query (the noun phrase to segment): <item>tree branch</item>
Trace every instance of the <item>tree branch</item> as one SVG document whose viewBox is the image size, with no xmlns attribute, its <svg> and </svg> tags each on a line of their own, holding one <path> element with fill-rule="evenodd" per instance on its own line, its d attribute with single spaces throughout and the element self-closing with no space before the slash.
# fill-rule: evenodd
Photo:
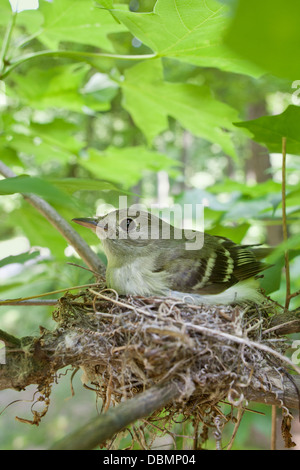
<svg viewBox="0 0 300 470">
<path fill-rule="evenodd" d="M 22 196 L 46 218 L 62 235 L 67 241 L 76 251 L 89 268 L 98 273 L 103 274 L 105 269 L 102 262 L 89 246 L 71 226 L 50 204 L 38 196 L 31 194 L 22 194 Z M 16 177 L 16 174 L 1 161 L 0 162 L 0 173 L 7 178 Z"/>
<path fill-rule="evenodd" d="M 54 444 L 50 450 L 88 450 L 93 449 L 98 445 L 113 437 L 117 433 L 135 421 L 142 418 L 150 415 L 155 411 L 165 406 L 173 399 L 178 398 L 181 392 L 179 387 L 174 383 L 166 383 L 166 384 L 155 386 L 117 406 L 98 416 L 82 427 L 78 430 Z"/>
</svg>

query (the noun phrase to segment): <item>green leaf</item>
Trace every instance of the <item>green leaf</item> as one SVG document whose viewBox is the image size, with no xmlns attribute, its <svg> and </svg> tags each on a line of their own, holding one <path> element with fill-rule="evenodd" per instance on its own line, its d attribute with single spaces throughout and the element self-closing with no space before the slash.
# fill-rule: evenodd
<svg viewBox="0 0 300 470">
<path fill-rule="evenodd" d="M 141 146 L 123 148 L 109 147 L 103 151 L 92 148 L 88 150 L 89 159 L 80 159 L 79 163 L 97 177 L 101 178 L 121 184 L 123 187 L 128 188 L 136 184 L 142 177 L 144 172 L 148 170 L 156 172 L 164 169 L 177 174 L 173 168 L 179 164 L 170 158 L 161 153 L 149 150 Z"/>
<path fill-rule="evenodd" d="M 6 141 L 6 137 L 4 136 L 0 136 L 1 159 L 5 164 L 9 166 L 14 165 L 22 166 L 22 163 L 17 154 L 16 150 L 7 145 L 10 144 Z"/>
<path fill-rule="evenodd" d="M 113 0 L 98 0 L 95 2 L 105 8 L 110 9 L 114 8 L 113 7 Z"/>
<path fill-rule="evenodd" d="M 168 115 L 180 122 L 182 126 L 189 130 L 195 135 L 202 137 L 209 141 L 219 144 L 228 155 L 235 156 L 235 151 L 231 139 L 231 135 L 223 129 L 230 130 L 234 128 L 232 122 L 237 116 L 237 111 L 225 104 L 213 98 L 208 87 L 191 84 L 175 83 L 164 82 L 162 65 L 160 60 L 151 60 L 132 67 L 125 72 L 125 80 L 120 83 L 123 90 L 124 100 L 124 106 L 132 116 L 136 124 L 143 132 L 150 144 L 156 135 L 168 128 Z"/>
<path fill-rule="evenodd" d="M 223 43 L 222 35 L 228 24 L 228 8 L 214 0 L 175 0 L 158 0 L 155 5 L 154 11 L 150 13 L 141 13 L 113 10 L 114 15 L 127 26 L 131 33 L 154 51 L 161 57 L 171 57 L 200 66 L 209 67 L 216 67 L 222 70 L 248 74 L 256 76 L 261 74 L 260 70 L 227 48 Z"/>
<path fill-rule="evenodd" d="M 205 232 L 215 236 L 220 236 L 225 237 L 230 239 L 236 243 L 241 243 L 247 232 L 250 227 L 250 224 L 246 223 L 242 223 L 242 224 L 235 226 L 217 225 L 215 226 L 211 229 L 205 231 Z"/>
<path fill-rule="evenodd" d="M 26 75 L 22 74 L 14 74 L 13 79 L 17 87 L 9 88 L 9 93 L 20 98 L 26 103 L 33 107 L 38 109 L 53 108 L 61 108 L 81 113 L 84 112 L 85 106 L 97 110 L 108 110 L 110 107 L 109 101 L 99 100 L 96 96 L 93 100 L 93 94 L 81 91 L 85 79 L 90 67 L 86 65 L 71 64 L 62 66 L 45 69 L 31 68 Z"/>
<path fill-rule="evenodd" d="M 22 282 L 13 282 L 11 283 L 6 283 L 2 285 L 0 285 L 0 293 L 4 293 L 1 295 L 5 298 L 8 298 L 7 292 L 11 290 L 12 289 L 19 289 L 20 287 L 24 285 L 24 283 Z M 19 299 L 20 295 L 19 292 L 17 291 L 17 296 Z M 11 298 L 14 298 L 12 295 Z"/>
<path fill-rule="evenodd" d="M 50 122 L 43 124 L 32 122 L 30 125 L 29 130 L 33 138 L 52 147 L 51 158 L 55 157 L 55 152 L 59 152 L 70 157 L 70 155 L 77 155 L 80 150 L 87 144 L 83 141 L 79 140 L 72 135 L 78 130 L 76 125 L 67 121 L 64 119 L 57 118 Z M 49 152 L 44 151 L 44 159 L 49 158 Z"/>
<path fill-rule="evenodd" d="M 247 59 L 266 71 L 278 76 L 293 79 L 298 79 L 300 75 L 300 63 L 299 59 L 300 41 L 299 27 L 300 7 L 300 2 L 297 0 L 290 0 L 287 2 L 280 0 L 239 0 L 234 18 L 230 27 L 225 37 L 225 42 L 235 53 L 239 54 L 241 58 Z"/>
<path fill-rule="evenodd" d="M 62 178 L 60 179 L 51 179 L 50 182 L 55 186 L 67 192 L 72 194 L 78 191 L 116 191 L 122 193 L 128 193 L 122 190 L 115 185 L 108 181 L 85 178 Z"/>
<path fill-rule="evenodd" d="M 300 250 L 300 238 L 298 233 L 296 234 L 291 236 L 285 241 L 284 241 L 274 249 L 272 253 L 268 256 L 268 260 L 271 264 L 275 263 L 282 258 L 283 255 L 285 251 L 292 250 Z"/>
<path fill-rule="evenodd" d="M 50 2 L 44 0 L 40 2 L 40 10 L 44 16 L 44 22 L 41 34 L 37 37 L 50 49 L 57 49 L 60 41 L 67 41 L 90 45 L 113 52 L 112 44 L 108 38 L 109 34 L 127 31 L 125 27 L 117 22 L 107 10 L 98 8 L 89 0 L 55 0 Z"/>
<path fill-rule="evenodd" d="M 5 0 L 1 2 L 0 11 L 0 25 L 2 25 L 7 26 L 12 16 L 12 10 L 9 0 Z"/>
<path fill-rule="evenodd" d="M 289 192 L 288 193 L 286 196 L 286 201 L 287 205 L 293 205 L 291 204 L 298 205 L 299 205 L 300 201 L 300 189 L 299 184 L 297 188 Z"/>
<path fill-rule="evenodd" d="M 9 264 L 18 263 L 22 264 L 29 260 L 33 259 L 39 255 L 39 252 L 37 251 L 35 252 L 30 253 L 28 252 L 13 256 L 9 256 L 0 260 L 0 268 L 4 266 Z"/>
<path fill-rule="evenodd" d="M 209 211 L 213 211 L 217 212 L 223 216 L 230 208 L 236 204 L 237 198 L 240 196 L 235 193 L 231 193 L 229 200 L 223 202 L 218 199 L 216 195 L 210 193 L 209 191 L 196 188 L 186 190 L 181 194 L 175 197 L 175 202 L 182 205 L 187 204 L 195 204 L 195 201 L 200 204 L 205 204 L 205 215 Z"/>
<path fill-rule="evenodd" d="M 118 91 L 119 86 L 115 81 L 111 80 L 107 74 L 98 72 L 91 76 L 89 80 L 81 90 L 81 93 L 88 99 L 93 99 L 97 101 L 104 102 L 110 102 L 115 96 Z"/>
<path fill-rule="evenodd" d="M 269 268 L 263 272 L 263 277 L 260 281 L 260 286 L 264 291 L 266 295 L 268 295 L 278 290 L 280 287 L 282 275 L 282 271 L 284 264 L 284 259 L 282 256 L 280 259 L 276 261 L 276 263 Z M 266 261 L 268 264 L 268 259 Z"/>
<path fill-rule="evenodd" d="M 36 177 L 32 177 L 27 175 L 24 175 L 11 178 L 7 178 L 0 181 L 0 195 L 5 195 L 17 193 L 36 194 L 42 197 L 51 202 L 56 203 L 61 205 L 74 207 L 74 201 L 64 192 L 60 190 L 44 179 Z"/>
<path fill-rule="evenodd" d="M 209 192 L 218 194 L 223 193 L 229 193 L 238 192 L 243 195 L 251 197 L 255 197 L 266 196 L 272 193 L 275 194 L 281 193 L 281 184 L 276 182 L 271 179 L 268 180 L 259 184 L 255 183 L 251 184 L 239 183 L 239 182 L 224 178 L 224 179 L 221 183 L 217 183 L 212 186 L 208 188 Z"/>
<path fill-rule="evenodd" d="M 228 210 L 224 216 L 224 220 L 229 220 L 233 221 L 254 219 L 258 219 L 258 214 L 269 209 L 269 210 L 273 210 L 274 206 L 274 202 L 268 198 L 259 198 L 251 200 L 239 200 Z"/>
<path fill-rule="evenodd" d="M 18 134 L 12 132 L 11 135 L 12 139 L 9 143 L 11 148 L 17 151 L 21 155 L 29 155 L 30 157 L 34 156 L 35 162 L 41 164 L 51 158 L 55 161 L 69 161 L 71 155 L 75 155 L 72 151 L 55 144 L 48 139 L 47 136 L 39 137 L 41 136 Z"/>
<path fill-rule="evenodd" d="M 52 254 L 55 258 L 66 259 L 64 252 L 68 244 L 61 234 L 55 229 L 47 219 L 38 212 L 35 208 L 24 202 L 19 210 L 17 209 L 7 215 L 7 223 L 12 227 L 17 224 L 19 232 L 23 233 L 29 240 L 31 246 L 45 247 L 49 248 Z"/>
<path fill-rule="evenodd" d="M 38 31 L 40 31 L 44 20 L 43 16 L 40 10 L 36 9 L 37 10 L 24 10 L 18 13 L 16 20 L 16 26 L 19 26 L 26 30 L 29 34 L 34 36 Z"/>
<path fill-rule="evenodd" d="M 248 129 L 253 135 L 252 139 L 266 146 L 271 152 L 278 153 L 282 153 L 282 137 L 287 137 L 287 152 L 291 154 L 300 155 L 300 107 L 292 105 L 290 105 L 284 112 L 278 115 L 270 116 L 264 116 L 254 120 L 234 123 L 238 127 L 242 127 Z"/>
<path fill-rule="evenodd" d="M 87 71 L 87 67 L 77 67 L 73 65 L 71 66 L 54 67 L 48 69 L 30 68 L 27 74 L 15 74 L 13 79 L 18 88 L 9 89 L 10 94 L 15 93 L 28 104 L 39 109 L 50 106 L 59 107 L 66 107 L 70 101 L 74 100 L 77 108 L 78 104 L 78 89 L 82 84 Z M 71 109 L 74 110 L 74 104 Z M 35 86 L 31 86 L 34 82 Z"/>
</svg>

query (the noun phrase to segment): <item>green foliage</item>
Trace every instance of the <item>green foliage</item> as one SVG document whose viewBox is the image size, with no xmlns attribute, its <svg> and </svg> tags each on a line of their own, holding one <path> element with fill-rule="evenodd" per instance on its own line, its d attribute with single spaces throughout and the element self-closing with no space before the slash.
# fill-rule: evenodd
<svg viewBox="0 0 300 470">
<path fill-rule="evenodd" d="M 69 41 L 99 47 L 112 52 L 112 45 L 108 37 L 109 34 L 126 31 L 126 28 L 119 24 L 107 10 L 97 8 L 92 2 L 84 0 L 61 0 L 53 2 L 42 1 L 40 5 L 40 11 L 43 15 L 44 19 L 41 29 L 36 32 L 34 35 L 50 49 L 57 49 L 59 45 L 62 41 Z"/>
<path fill-rule="evenodd" d="M 38 257 L 38 252 L 35 252 L 31 253 L 23 253 L 19 255 L 13 256 L 9 256 L 0 260 L 0 267 L 2 267 L 9 264 L 18 263 L 22 264 L 28 261 L 34 259 L 37 255 Z"/>
<path fill-rule="evenodd" d="M 289 78 L 293 80 L 298 78 L 300 74 L 300 67 L 298 58 L 300 45 L 299 26 L 298 19 L 300 15 L 300 3 L 296 0 L 289 0 L 289 2 L 283 2 L 280 0 L 253 0 L 250 2 L 246 0 L 240 0 L 237 4 L 237 10 L 231 25 L 225 36 L 225 42 L 231 49 L 242 57 L 249 60 L 265 71 L 281 77 Z"/>
<path fill-rule="evenodd" d="M 141 129 L 151 144 L 154 137 L 168 127 L 168 115 L 180 122 L 184 128 L 190 130 L 193 134 L 219 144 L 228 155 L 235 156 L 234 148 L 230 138 L 230 134 L 225 131 L 233 128 L 232 123 L 237 117 L 237 113 L 234 109 L 212 97 L 210 89 L 204 86 L 201 87 L 193 84 L 169 83 L 163 80 L 163 68 L 160 60 L 151 61 L 141 63 L 127 70 L 125 74 L 125 79 L 121 84 L 124 95 L 124 106 L 131 114 L 135 122 Z"/>
<path fill-rule="evenodd" d="M 282 149 L 282 137 L 287 137 L 287 143 L 286 147 L 288 153 L 298 155 L 300 154 L 300 109 L 298 106 L 290 105 L 283 113 L 273 116 L 264 116 L 251 121 L 236 123 L 236 126 L 248 129 L 252 134 L 252 138 L 256 141 L 261 143 L 267 147 L 272 152 L 281 153 Z"/>
<path fill-rule="evenodd" d="M 64 109 L 77 112 L 84 112 L 84 107 L 88 107 L 97 111 L 108 110 L 110 107 L 110 103 L 102 99 L 94 93 L 88 93 L 81 89 L 88 71 L 90 67 L 73 64 L 68 66 L 53 67 L 46 70 L 33 69 L 28 71 L 26 76 L 19 74 L 14 74 L 14 83 L 11 92 L 11 96 L 17 96 L 23 100 L 24 104 L 26 103 L 36 109 L 46 109 L 51 107 Z M 35 86 L 31 86 L 34 82 Z"/>
<path fill-rule="evenodd" d="M 200 66 L 215 67 L 229 71 L 257 76 L 260 72 L 259 68 L 254 66 L 228 49 L 223 43 L 222 38 L 223 32 L 228 24 L 228 8 L 214 0 L 203 1 L 195 0 L 179 0 L 175 2 L 171 0 L 158 0 L 153 12 L 146 14 L 114 10 L 114 16 L 126 25 L 131 33 L 152 49 L 160 57 L 171 57 Z"/>
<path fill-rule="evenodd" d="M 72 199 L 68 197 L 68 195 L 57 188 L 45 180 L 36 177 L 32 177 L 26 175 L 22 176 L 18 176 L 13 178 L 8 178 L 0 181 L 0 195 L 4 195 L 16 193 L 30 193 L 37 194 L 50 202 L 57 203 L 64 201 L 64 205 L 73 205 Z"/>
<path fill-rule="evenodd" d="M 110 9 L 114 8 L 113 7 L 113 1 L 111 0 L 97 0 L 97 2 L 95 2 L 105 8 Z"/>
<path fill-rule="evenodd" d="M 104 151 L 101 152 L 94 148 L 89 148 L 89 157 L 81 162 L 82 166 L 91 171 L 97 176 L 118 183 L 127 188 L 133 186 L 140 181 L 141 177 L 146 170 L 158 171 L 163 170 L 169 170 L 177 163 L 163 154 L 157 152 L 151 151 L 141 146 L 123 148 L 109 147 Z M 176 175 L 176 172 L 171 172 L 171 174 Z"/>
</svg>

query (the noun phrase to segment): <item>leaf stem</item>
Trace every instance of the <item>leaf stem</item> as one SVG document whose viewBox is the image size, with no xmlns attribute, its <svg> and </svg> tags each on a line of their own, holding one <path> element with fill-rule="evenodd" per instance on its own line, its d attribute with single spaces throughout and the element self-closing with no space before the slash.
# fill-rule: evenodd
<svg viewBox="0 0 300 470">
<path fill-rule="evenodd" d="M 103 58 L 109 58 L 121 60 L 140 60 L 156 58 L 158 56 L 155 54 L 133 55 L 125 55 L 105 53 L 97 53 L 74 51 L 62 51 L 58 50 L 54 51 L 48 51 L 40 51 L 22 56 L 21 58 L 17 58 L 11 61 L 9 67 L 0 75 L 0 79 L 4 79 L 13 69 L 27 61 L 40 57 L 60 57 L 69 58 L 78 61 L 83 61 L 89 63 L 90 65 L 94 65 L 94 61 Z"/>
</svg>

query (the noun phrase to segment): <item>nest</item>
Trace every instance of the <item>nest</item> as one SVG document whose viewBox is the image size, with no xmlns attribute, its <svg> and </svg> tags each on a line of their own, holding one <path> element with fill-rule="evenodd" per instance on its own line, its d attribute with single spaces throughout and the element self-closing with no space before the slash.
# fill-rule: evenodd
<svg viewBox="0 0 300 470">
<path fill-rule="evenodd" d="M 235 407 L 245 407 L 247 403 L 245 391 L 250 389 L 277 394 L 270 377 L 275 375 L 280 380 L 287 372 L 283 371 L 282 356 L 285 352 L 286 343 L 272 332 L 268 332 L 271 317 L 277 308 L 269 302 L 261 306 L 217 306 L 197 305 L 172 299 L 152 297 L 148 298 L 131 296 L 119 298 L 116 292 L 105 289 L 98 291 L 89 289 L 76 295 L 68 294 L 61 299 L 54 315 L 62 339 L 53 356 L 61 359 L 68 355 L 67 363 L 84 370 L 84 383 L 90 382 L 102 400 L 102 409 L 105 410 L 157 384 L 175 382 L 180 390 L 180 397 L 167 406 L 164 427 L 179 416 L 192 420 L 195 428 L 195 417 L 203 423 L 202 440 L 207 439 L 205 429 L 212 426 L 217 432 L 224 417 L 218 405 L 223 400 Z M 157 417 L 161 409 L 152 418 Z"/>
</svg>

